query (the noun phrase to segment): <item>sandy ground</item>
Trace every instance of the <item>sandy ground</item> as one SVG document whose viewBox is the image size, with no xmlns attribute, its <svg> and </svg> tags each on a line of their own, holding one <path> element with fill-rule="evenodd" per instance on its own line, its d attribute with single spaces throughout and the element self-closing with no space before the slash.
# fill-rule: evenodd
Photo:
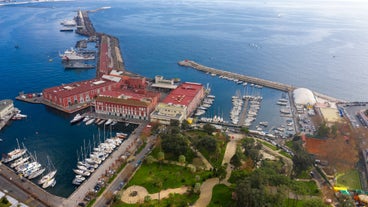
<svg viewBox="0 0 368 207">
<path fill-rule="evenodd" d="M 217 178 L 212 178 L 207 180 L 202 184 L 200 189 L 201 193 L 199 198 L 193 206 L 194 207 L 205 207 L 210 203 L 212 196 L 212 190 L 215 185 L 219 184 L 219 179 Z"/>
<path fill-rule="evenodd" d="M 121 197 L 121 200 L 126 203 L 131 204 L 139 203 L 143 203 L 146 196 L 150 196 L 150 198 L 154 200 L 167 198 L 171 193 L 183 194 L 188 191 L 188 187 L 184 186 L 179 188 L 162 190 L 160 193 L 149 194 L 147 190 L 143 187 L 139 186 L 131 186 L 124 191 Z M 129 195 L 136 190 L 137 194 L 135 196 Z"/>
</svg>

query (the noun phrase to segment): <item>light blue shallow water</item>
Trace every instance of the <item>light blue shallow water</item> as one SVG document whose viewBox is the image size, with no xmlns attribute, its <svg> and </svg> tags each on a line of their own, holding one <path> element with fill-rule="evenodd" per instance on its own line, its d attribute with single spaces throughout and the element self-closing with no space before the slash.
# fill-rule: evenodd
<svg viewBox="0 0 368 207">
<path fill-rule="evenodd" d="M 368 5 L 363 1 L 347 1 L 337 0 L 324 3 L 317 1 L 292 1 L 288 0 L 266 1 L 157 1 L 147 0 L 139 1 L 126 0 L 93 2 L 89 1 L 55 2 L 0 7 L 0 99 L 14 98 L 19 91 L 38 92 L 47 87 L 91 78 L 95 76 L 95 70 L 64 71 L 57 54 L 72 46 L 82 37 L 72 33 L 59 32 L 61 20 L 74 18 L 77 9 L 95 9 L 106 5 L 113 8 L 89 14 L 97 31 L 107 33 L 118 37 L 127 69 L 148 77 L 153 77 L 158 74 L 170 78 L 178 77 L 185 81 L 209 83 L 216 98 L 215 103 L 208 114 L 223 114 L 226 118 L 231 108 L 231 97 L 237 90 L 244 91 L 242 86 L 186 68 L 178 67 L 177 62 L 183 59 L 191 59 L 208 66 L 307 88 L 342 99 L 363 101 L 367 99 L 364 91 L 368 90 L 368 26 Z M 72 169 L 76 160 L 76 151 L 83 144 L 83 140 L 92 140 L 93 134 L 98 135 L 97 127 L 69 126 L 71 117 L 40 105 L 27 104 L 15 101 L 15 105 L 30 117 L 25 120 L 12 123 L 0 132 L 0 136 L 4 141 L 0 143 L 0 153 L 6 153 L 15 147 L 17 137 L 33 152 L 35 150 L 40 160 L 44 160 L 47 153 L 60 171 L 57 178 L 58 183 L 52 192 L 62 196 L 68 196 L 75 188 L 70 184 L 73 174 Z M 265 97 L 257 121 L 268 121 L 275 126 L 282 120 L 279 116 L 279 109 L 275 104 L 276 100 L 282 96 L 280 91 L 264 88 L 259 92 Z M 125 130 L 122 125 L 118 130 Z"/>
</svg>

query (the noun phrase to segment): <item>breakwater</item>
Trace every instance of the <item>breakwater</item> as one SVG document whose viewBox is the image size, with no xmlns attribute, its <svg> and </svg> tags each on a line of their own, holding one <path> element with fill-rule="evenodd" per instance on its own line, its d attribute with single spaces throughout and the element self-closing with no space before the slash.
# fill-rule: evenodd
<svg viewBox="0 0 368 207">
<path fill-rule="evenodd" d="M 190 67 L 203 72 L 224 76 L 242 81 L 259 85 L 287 92 L 290 91 L 294 90 L 296 87 L 289 85 L 272 81 L 267 80 L 249 76 L 244 75 L 226 71 L 213 68 L 202 65 L 190 60 L 184 60 L 177 63 L 181 66 Z"/>
</svg>

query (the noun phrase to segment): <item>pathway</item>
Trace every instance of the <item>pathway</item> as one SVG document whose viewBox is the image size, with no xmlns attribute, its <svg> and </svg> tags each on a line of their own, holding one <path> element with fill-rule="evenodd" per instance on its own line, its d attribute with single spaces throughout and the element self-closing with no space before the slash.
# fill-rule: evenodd
<svg viewBox="0 0 368 207">
<path fill-rule="evenodd" d="M 145 187 L 139 186 L 131 186 L 125 190 L 121 196 L 121 200 L 126 203 L 131 204 L 139 203 L 143 203 L 146 196 L 149 196 L 151 199 L 156 200 L 167 198 L 168 198 L 170 194 L 183 194 L 187 192 L 188 188 L 189 187 L 183 186 L 179 188 L 178 188 L 162 190 L 160 193 L 149 194 Z"/>
<path fill-rule="evenodd" d="M 205 207 L 210 203 L 212 196 L 213 187 L 218 184 L 219 184 L 219 179 L 217 178 L 212 178 L 207 180 L 201 185 L 200 192 L 200 196 L 199 198 L 193 206 L 196 207 Z"/>
</svg>

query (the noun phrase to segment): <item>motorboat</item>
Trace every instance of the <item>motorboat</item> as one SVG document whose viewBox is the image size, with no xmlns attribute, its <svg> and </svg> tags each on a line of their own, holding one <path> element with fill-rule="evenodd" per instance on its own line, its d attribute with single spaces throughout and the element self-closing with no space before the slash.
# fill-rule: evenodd
<svg viewBox="0 0 368 207">
<path fill-rule="evenodd" d="M 10 162 L 19 158 L 25 154 L 27 150 L 26 149 L 22 149 L 19 147 L 16 149 L 15 149 L 12 151 L 6 154 L 5 158 L 3 158 L 3 162 L 6 163 Z"/>
<path fill-rule="evenodd" d="M 94 118 L 93 118 L 89 120 L 84 124 L 88 125 L 92 124 L 95 120 Z"/>
<path fill-rule="evenodd" d="M 108 119 L 105 123 L 105 125 L 109 125 L 114 121 L 112 119 Z"/>
<path fill-rule="evenodd" d="M 75 114 L 77 115 L 70 121 L 71 124 L 76 123 L 82 120 L 83 118 L 83 116 L 78 113 L 79 114 Z"/>
</svg>

